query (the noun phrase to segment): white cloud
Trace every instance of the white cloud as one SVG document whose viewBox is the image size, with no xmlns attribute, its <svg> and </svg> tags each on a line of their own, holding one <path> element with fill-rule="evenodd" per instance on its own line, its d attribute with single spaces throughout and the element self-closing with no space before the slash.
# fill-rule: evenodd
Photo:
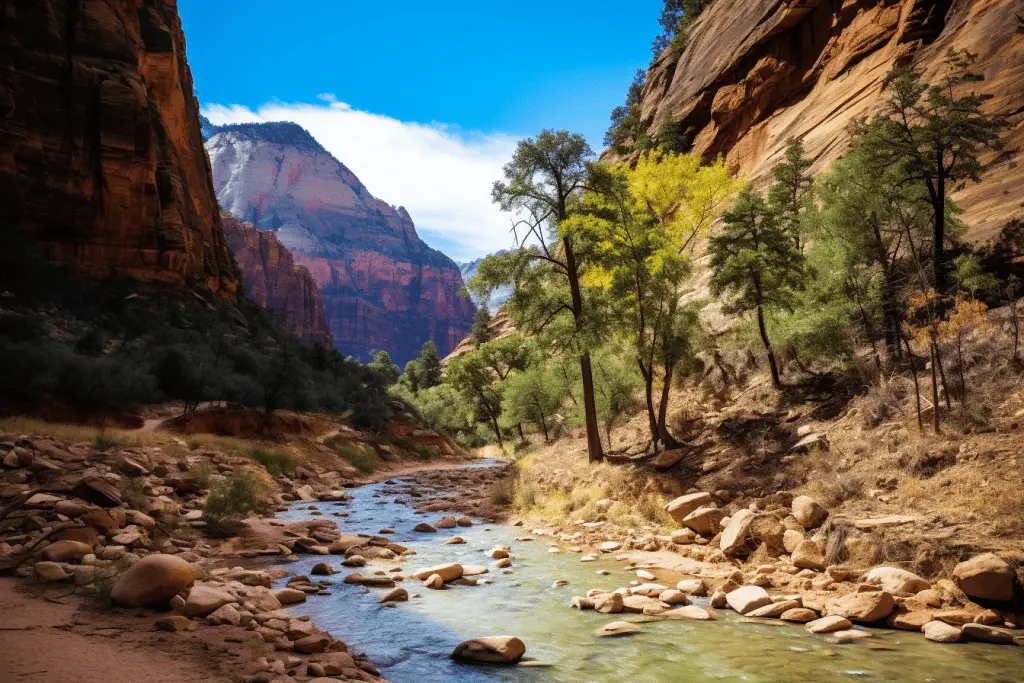
<svg viewBox="0 0 1024 683">
<path fill-rule="evenodd" d="M 463 132 L 452 126 L 401 121 L 387 116 L 358 110 L 326 93 L 317 96 L 323 104 L 270 102 L 256 110 L 241 106 L 210 105 L 202 112 L 216 125 L 247 122 L 292 121 L 307 129 L 325 148 L 354 172 L 375 196 L 391 204 L 405 206 L 416 224 L 440 248 L 457 260 L 467 260 L 510 247 L 509 218 L 491 202 L 491 184 L 502 177 L 502 168 L 514 151 L 516 138 L 510 135 Z"/>
</svg>

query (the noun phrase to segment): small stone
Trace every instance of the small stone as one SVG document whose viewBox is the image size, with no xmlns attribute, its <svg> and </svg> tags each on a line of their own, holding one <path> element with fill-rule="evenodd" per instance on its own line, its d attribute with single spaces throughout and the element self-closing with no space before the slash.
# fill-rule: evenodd
<svg viewBox="0 0 1024 683">
<path fill-rule="evenodd" d="M 440 575 L 436 574 L 432 574 L 425 580 L 423 585 L 427 588 L 438 590 L 439 589 L 443 589 L 445 583 L 443 579 Z"/>
<path fill-rule="evenodd" d="M 844 617 L 834 616 L 826 616 L 807 623 L 805 627 L 807 631 L 813 634 L 825 634 L 850 629 L 852 628 L 852 622 Z"/>
<path fill-rule="evenodd" d="M 306 602 L 307 594 L 300 590 L 288 587 L 272 591 L 271 594 L 284 606 Z"/>
<path fill-rule="evenodd" d="M 829 640 L 838 644 L 850 644 L 868 638 L 872 637 L 870 633 L 862 630 L 850 629 L 832 632 L 829 636 Z"/>
<path fill-rule="evenodd" d="M 93 553 L 93 548 L 89 544 L 71 540 L 63 540 L 52 543 L 43 550 L 43 556 L 48 560 L 52 562 L 69 562 L 81 560 L 86 555 Z"/>
<path fill-rule="evenodd" d="M 817 619 L 818 615 L 813 610 L 800 607 L 792 608 L 784 612 L 779 616 L 780 620 L 795 623 L 808 623 Z"/>
<path fill-rule="evenodd" d="M 47 561 L 42 561 L 34 564 L 33 569 L 38 579 L 44 582 L 48 582 L 63 581 L 71 578 L 58 563 Z"/>
<path fill-rule="evenodd" d="M 413 531 L 421 533 L 431 533 L 436 532 L 436 528 L 431 525 L 427 523 L 420 523 L 414 527 Z"/>
<path fill-rule="evenodd" d="M 405 588 L 397 587 L 385 593 L 379 600 L 383 603 L 388 602 L 401 602 L 408 601 L 409 595 Z"/>
<path fill-rule="evenodd" d="M 192 630 L 194 627 L 192 621 L 184 616 L 176 615 L 159 618 L 154 624 L 155 628 L 162 631 L 175 632 Z"/>
<path fill-rule="evenodd" d="M 712 495 L 706 492 L 699 492 L 679 497 L 668 503 L 665 507 L 666 512 L 679 524 L 683 524 L 685 518 L 693 511 L 712 502 Z"/>
<path fill-rule="evenodd" d="M 819 504 L 813 499 L 808 496 L 799 496 L 793 499 L 792 506 L 792 513 L 795 519 L 806 529 L 811 529 L 816 527 L 823 523 L 828 516 L 828 512 Z"/>
<path fill-rule="evenodd" d="M 320 562 L 313 566 L 310 572 L 313 575 L 328 576 L 336 573 L 335 569 L 327 562 Z"/>
<path fill-rule="evenodd" d="M 969 639 L 994 644 L 1012 645 L 1016 643 L 1012 632 L 987 625 L 975 623 L 966 623 L 961 628 L 962 634 Z"/>
<path fill-rule="evenodd" d="M 189 616 L 208 616 L 224 605 L 234 602 L 235 598 L 225 591 L 206 585 L 195 585 L 190 591 L 186 600 L 185 613 Z"/>
<path fill-rule="evenodd" d="M 936 642 L 943 643 L 955 643 L 960 641 L 962 636 L 961 629 L 938 620 L 925 624 L 922 629 L 926 639 Z"/>
<path fill-rule="evenodd" d="M 640 627 L 634 623 L 622 621 L 616 621 L 605 625 L 595 632 L 596 635 L 602 637 L 613 637 L 627 635 L 640 631 Z"/>
</svg>

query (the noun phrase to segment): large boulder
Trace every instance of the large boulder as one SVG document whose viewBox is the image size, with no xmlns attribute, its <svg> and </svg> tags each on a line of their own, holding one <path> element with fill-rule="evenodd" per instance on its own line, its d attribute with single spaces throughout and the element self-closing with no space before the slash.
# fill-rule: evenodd
<svg viewBox="0 0 1024 683">
<path fill-rule="evenodd" d="M 661 471 L 670 469 L 680 462 L 687 453 L 683 448 L 664 451 L 656 456 L 652 462 L 654 469 Z"/>
<path fill-rule="evenodd" d="M 712 495 L 706 492 L 700 492 L 682 496 L 675 499 L 668 503 L 665 507 L 666 512 L 679 524 L 683 524 L 686 517 L 695 510 L 703 506 L 709 505 L 712 501 Z"/>
<path fill-rule="evenodd" d="M 791 554 L 792 563 L 795 567 L 820 571 L 825 570 L 825 559 L 821 551 L 815 542 L 809 539 L 805 539 L 798 544 Z"/>
<path fill-rule="evenodd" d="M 722 511 L 714 507 L 700 507 L 693 511 L 684 518 L 682 523 L 699 535 L 710 537 L 714 536 L 719 528 L 723 515 Z"/>
<path fill-rule="evenodd" d="M 745 586 L 730 592 L 726 596 L 726 601 L 729 607 L 740 614 L 745 615 L 769 604 L 773 602 L 770 596 L 763 588 L 756 586 Z"/>
<path fill-rule="evenodd" d="M 799 496 L 793 499 L 792 508 L 792 514 L 801 525 L 806 529 L 811 529 L 816 527 L 823 523 L 828 516 L 828 512 L 819 504 L 813 499 L 808 496 Z"/>
<path fill-rule="evenodd" d="M 895 602 L 892 595 L 884 591 L 865 592 L 851 593 L 841 597 L 832 599 L 826 602 L 824 613 L 828 616 L 841 616 L 854 622 L 868 624 L 880 621 L 888 617 L 895 608 Z"/>
<path fill-rule="evenodd" d="M 938 620 L 925 624 L 922 628 L 925 638 L 932 641 L 942 643 L 952 643 L 959 642 L 962 637 L 961 629 Z"/>
<path fill-rule="evenodd" d="M 876 567 L 868 572 L 864 578 L 864 582 L 879 586 L 885 591 L 892 593 L 903 593 L 916 594 L 931 587 L 929 582 L 907 570 L 891 567 Z"/>
<path fill-rule="evenodd" d="M 420 581 L 425 580 L 434 575 L 440 576 L 443 582 L 447 583 L 462 578 L 464 574 L 463 566 L 457 563 L 446 564 L 419 570 L 413 573 L 412 577 Z"/>
<path fill-rule="evenodd" d="M 116 605 L 123 607 L 166 607 L 171 599 L 196 579 L 196 572 L 192 565 L 177 556 L 164 554 L 154 554 L 141 559 L 119 577 L 110 594 L 111 601 Z"/>
<path fill-rule="evenodd" d="M 852 628 L 852 622 L 844 617 L 836 616 L 827 616 L 808 622 L 805 627 L 808 632 L 815 634 L 821 634 L 832 633 Z"/>
<path fill-rule="evenodd" d="M 1013 570 L 1007 562 L 993 553 L 984 553 L 957 565 L 952 572 L 957 586 L 970 597 L 998 601 L 1009 601 L 1013 599 L 1015 578 Z"/>
<path fill-rule="evenodd" d="M 522 640 L 512 636 L 494 636 L 469 640 L 461 643 L 456 647 L 451 656 L 452 659 L 486 663 L 513 664 L 518 662 L 525 654 L 526 648 Z"/>
<path fill-rule="evenodd" d="M 236 602 L 235 598 L 229 593 L 221 589 L 206 585 L 195 585 L 190 591 L 186 600 L 185 613 L 189 616 L 207 616 L 215 612 L 222 606 Z"/>
<path fill-rule="evenodd" d="M 743 509 L 732 516 L 723 533 L 720 540 L 720 546 L 723 551 L 728 554 L 736 554 L 743 550 L 746 544 L 749 529 L 752 522 L 756 516 L 754 512 L 748 509 Z"/>
</svg>

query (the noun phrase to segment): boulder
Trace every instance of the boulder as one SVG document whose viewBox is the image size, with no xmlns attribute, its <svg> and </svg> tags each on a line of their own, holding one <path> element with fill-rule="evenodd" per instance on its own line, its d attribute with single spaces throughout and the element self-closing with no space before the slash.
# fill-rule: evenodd
<svg viewBox="0 0 1024 683">
<path fill-rule="evenodd" d="M 457 521 L 455 517 L 449 516 L 445 516 L 435 524 L 436 529 L 451 529 L 457 527 Z"/>
<path fill-rule="evenodd" d="M 658 594 L 657 598 L 659 601 L 668 605 L 679 605 L 684 606 L 689 604 L 689 601 L 685 593 L 677 589 L 668 589 Z"/>
<path fill-rule="evenodd" d="M 864 639 L 871 638 L 873 635 L 864 630 L 846 629 L 847 630 L 836 631 L 829 634 L 829 641 L 839 644 L 849 644 L 857 642 Z"/>
<path fill-rule="evenodd" d="M 195 585 L 190 591 L 186 600 L 185 613 L 189 616 L 205 616 L 209 615 L 225 605 L 236 601 L 232 595 L 221 589 L 206 585 Z"/>
<path fill-rule="evenodd" d="M 826 616 L 807 623 L 805 627 L 807 631 L 813 634 L 822 634 L 835 632 L 850 629 L 852 625 L 851 621 L 845 618 L 837 616 Z"/>
<path fill-rule="evenodd" d="M 711 537 L 718 531 L 723 515 L 722 511 L 713 507 L 701 507 L 694 510 L 683 519 L 682 523 L 699 535 Z"/>
<path fill-rule="evenodd" d="M 457 519 L 457 525 L 460 527 L 472 527 L 473 523 L 471 518 L 463 516 Z"/>
<path fill-rule="evenodd" d="M 613 593 L 604 593 L 594 596 L 593 601 L 593 608 L 600 613 L 613 614 L 617 614 L 623 612 L 624 608 L 624 602 L 622 594 L 617 592 Z"/>
<path fill-rule="evenodd" d="M 61 565 L 55 562 L 47 561 L 35 562 L 33 567 L 35 575 L 40 581 L 45 582 L 63 581 L 72 578 Z"/>
<path fill-rule="evenodd" d="M 440 575 L 436 574 L 432 574 L 424 580 L 423 585 L 427 588 L 437 590 L 444 589 L 445 583 Z"/>
<path fill-rule="evenodd" d="M 636 624 L 630 622 L 620 621 L 616 621 L 605 625 L 596 631 L 595 634 L 600 637 L 613 637 L 627 635 L 640 631 L 640 627 Z"/>
<path fill-rule="evenodd" d="M 791 610 L 800 608 L 800 603 L 795 600 L 782 600 L 784 601 L 774 602 L 749 612 L 746 616 L 754 618 L 780 618 L 785 613 Z"/>
<path fill-rule="evenodd" d="M 313 566 L 310 571 L 311 575 L 326 576 L 332 575 L 335 573 L 335 569 L 327 562 L 320 562 Z"/>
<path fill-rule="evenodd" d="M 293 647 L 295 651 L 304 654 L 315 654 L 324 652 L 330 644 L 334 641 L 327 633 L 318 633 L 295 641 Z"/>
<path fill-rule="evenodd" d="M 347 670 L 353 670 L 358 668 L 354 660 L 350 654 L 346 652 L 330 652 L 318 657 L 318 661 L 324 669 L 325 674 L 329 676 L 342 674 Z"/>
<path fill-rule="evenodd" d="M 863 579 L 865 583 L 879 586 L 885 591 L 892 593 L 901 593 L 916 594 L 931 587 L 929 582 L 906 570 L 893 567 L 876 567 L 868 572 Z"/>
<path fill-rule="evenodd" d="M 987 625 L 974 623 L 966 623 L 961 628 L 962 634 L 969 639 L 994 644 L 1003 644 L 1012 645 L 1016 643 L 1012 632 Z"/>
<path fill-rule="evenodd" d="M 212 625 L 226 625 L 239 626 L 241 622 L 241 615 L 233 604 L 228 603 L 221 606 L 207 616 L 207 622 Z M 186 611 L 189 609 L 186 603 Z"/>
<path fill-rule="evenodd" d="M 795 623 L 808 623 L 817 619 L 818 615 L 812 610 L 801 607 L 796 607 L 787 610 L 779 616 L 780 620 Z"/>
<path fill-rule="evenodd" d="M 868 624 L 880 621 L 888 617 L 895 610 L 895 602 L 892 595 L 884 591 L 873 591 L 852 593 L 826 601 L 824 612 L 826 616 L 839 616 L 849 619 L 854 622 Z"/>
<path fill-rule="evenodd" d="M 292 588 L 283 588 L 272 591 L 271 594 L 284 606 L 306 602 L 307 596 L 305 592 Z"/>
<path fill-rule="evenodd" d="M 973 598 L 1001 601 L 1009 601 L 1013 599 L 1015 579 L 1015 574 L 1007 562 L 993 553 L 985 553 L 958 564 L 953 571 L 953 576 L 957 586 L 966 594 Z"/>
<path fill-rule="evenodd" d="M 763 588 L 755 586 L 744 586 L 726 594 L 726 601 L 729 607 L 741 615 L 745 615 L 755 610 L 772 603 L 773 602 L 770 596 Z"/>
<path fill-rule="evenodd" d="M 707 596 L 707 586 L 704 580 L 699 578 L 685 579 L 681 580 L 677 583 L 676 588 L 690 596 L 701 597 Z"/>
<path fill-rule="evenodd" d="M 718 619 L 718 615 L 713 609 L 699 605 L 689 605 L 663 612 L 658 616 L 662 618 L 680 620 L 712 621 Z"/>
<path fill-rule="evenodd" d="M 745 548 L 749 530 L 751 524 L 757 515 L 752 511 L 748 509 L 743 509 L 732 516 L 721 537 L 720 542 L 720 547 L 722 551 L 728 554 L 738 554 Z"/>
<path fill-rule="evenodd" d="M 196 571 L 191 564 L 173 555 L 155 554 L 146 557 L 137 562 L 119 577 L 110 594 L 111 601 L 116 605 L 123 607 L 166 607 L 171 599 L 196 579 Z"/>
<path fill-rule="evenodd" d="M 828 516 L 828 512 L 819 504 L 813 499 L 808 496 L 799 496 L 793 499 L 792 508 L 792 513 L 795 519 L 806 529 L 812 529 L 823 523 Z"/>
<path fill-rule="evenodd" d="M 787 553 L 792 553 L 800 543 L 806 539 L 806 537 L 802 532 L 792 529 L 787 529 L 783 535 L 783 544 L 784 548 Z"/>
<path fill-rule="evenodd" d="M 920 632 L 923 626 L 928 623 L 935 620 L 935 612 L 932 610 L 918 610 L 914 611 L 897 611 L 892 613 L 886 620 L 886 625 L 891 628 L 899 630 L 912 631 Z"/>
<path fill-rule="evenodd" d="M 506 548 L 502 547 L 497 547 L 488 551 L 487 554 L 489 558 L 498 560 L 503 559 L 509 558 L 510 554 Z"/>
<path fill-rule="evenodd" d="M 429 533 L 436 532 L 436 528 L 431 525 L 427 523 L 419 523 L 414 527 L 413 531 L 421 533 Z"/>
<path fill-rule="evenodd" d="M 599 549 L 602 553 L 611 553 L 616 551 L 621 548 L 621 544 L 617 542 L 613 541 L 605 541 L 600 544 Z"/>
<path fill-rule="evenodd" d="M 92 554 L 93 550 L 92 546 L 82 542 L 71 540 L 61 540 L 53 543 L 45 548 L 42 553 L 45 559 L 52 562 L 71 562 L 81 560 L 85 555 Z"/>
<path fill-rule="evenodd" d="M 654 469 L 661 471 L 667 470 L 678 464 L 686 454 L 684 449 L 674 449 L 661 452 L 656 456 L 652 462 Z"/>
<path fill-rule="evenodd" d="M 451 655 L 451 659 L 485 663 L 513 664 L 518 662 L 525 655 L 526 647 L 521 639 L 511 636 L 492 636 L 464 641 L 457 646 Z"/>
<path fill-rule="evenodd" d="M 440 576 L 442 581 L 446 583 L 456 580 L 464 576 L 464 567 L 456 562 L 418 570 L 412 574 L 413 578 L 420 580 L 425 580 L 434 575 Z"/>
<path fill-rule="evenodd" d="M 820 571 L 825 570 L 825 560 L 823 555 L 815 542 L 809 539 L 802 540 L 792 553 L 791 558 L 792 563 L 795 567 Z"/>
<path fill-rule="evenodd" d="M 699 492 L 679 497 L 668 503 L 665 507 L 666 511 L 674 521 L 682 525 L 686 517 L 695 510 L 703 506 L 709 505 L 712 501 L 712 497 L 710 493 L 704 492 Z"/>
<path fill-rule="evenodd" d="M 384 603 L 389 602 L 401 602 L 408 601 L 409 595 L 405 588 L 396 587 L 386 593 L 380 598 L 380 602 Z"/>
<path fill-rule="evenodd" d="M 942 643 L 955 643 L 960 641 L 962 637 L 961 629 L 938 620 L 925 624 L 922 628 L 925 638 L 932 641 Z"/>
<path fill-rule="evenodd" d="M 691 529 L 687 528 L 672 531 L 670 538 L 672 542 L 677 545 L 688 545 L 694 543 L 697 534 Z"/>
</svg>

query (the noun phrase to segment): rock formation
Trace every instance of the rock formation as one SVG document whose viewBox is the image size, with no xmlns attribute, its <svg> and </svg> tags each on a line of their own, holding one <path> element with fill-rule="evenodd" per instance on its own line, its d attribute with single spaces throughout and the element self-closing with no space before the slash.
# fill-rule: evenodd
<svg viewBox="0 0 1024 683">
<path fill-rule="evenodd" d="M 182 287 L 200 283 L 231 299 L 237 287 L 232 261 L 224 239 L 207 157 L 204 153 L 192 78 L 185 54 L 185 41 L 174 0 L 7 0 L 0 11 L 0 74 L 0 222 L 31 235 L 51 259 L 85 277 L 100 278 L 115 274 Z"/>
<path fill-rule="evenodd" d="M 333 343 L 321 298 L 316 284 L 306 268 L 295 264 L 292 253 L 279 241 L 272 230 L 257 230 L 251 223 L 242 223 L 226 212 L 222 217 L 226 240 L 240 268 L 244 294 L 251 300 L 264 308 L 272 310 L 278 318 L 291 328 L 307 343 L 322 343 L 330 347 Z"/>
<path fill-rule="evenodd" d="M 663 125 L 673 125 L 692 141 L 694 150 L 710 158 L 722 153 L 738 171 L 757 185 L 764 184 L 790 137 L 802 138 L 809 154 L 816 160 L 814 173 L 827 169 L 848 147 L 847 124 L 856 117 L 872 115 L 882 102 L 885 76 L 897 65 L 912 64 L 930 81 L 943 75 L 947 50 L 968 50 L 978 56 L 972 70 L 985 76 L 977 91 L 994 96 L 985 109 L 1009 117 L 1010 124 L 1003 137 L 1005 149 L 993 162 L 981 181 L 955 194 L 975 241 L 991 237 L 1010 219 L 1024 215 L 1020 194 L 1024 173 L 1020 149 L 1024 141 L 1024 34 L 1021 28 L 1021 3 L 1001 0 L 717 0 L 696 20 L 681 54 L 665 51 L 649 69 L 642 105 L 642 120 L 654 137 Z"/>
<path fill-rule="evenodd" d="M 279 241 L 293 251 L 297 263 L 307 267 L 318 284 L 336 347 L 344 353 L 367 358 L 372 349 L 387 350 L 400 365 L 416 356 L 422 343 L 433 339 L 442 354 L 448 353 L 471 331 L 473 304 L 458 294 L 464 283 L 455 262 L 420 241 L 408 212 L 374 198 L 356 176 L 322 147 L 307 131 L 292 123 L 234 125 L 210 129 L 213 134 L 205 143 L 212 163 L 216 194 L 225 208 L 258 228 L 276 231 Z"/>
</svg>

